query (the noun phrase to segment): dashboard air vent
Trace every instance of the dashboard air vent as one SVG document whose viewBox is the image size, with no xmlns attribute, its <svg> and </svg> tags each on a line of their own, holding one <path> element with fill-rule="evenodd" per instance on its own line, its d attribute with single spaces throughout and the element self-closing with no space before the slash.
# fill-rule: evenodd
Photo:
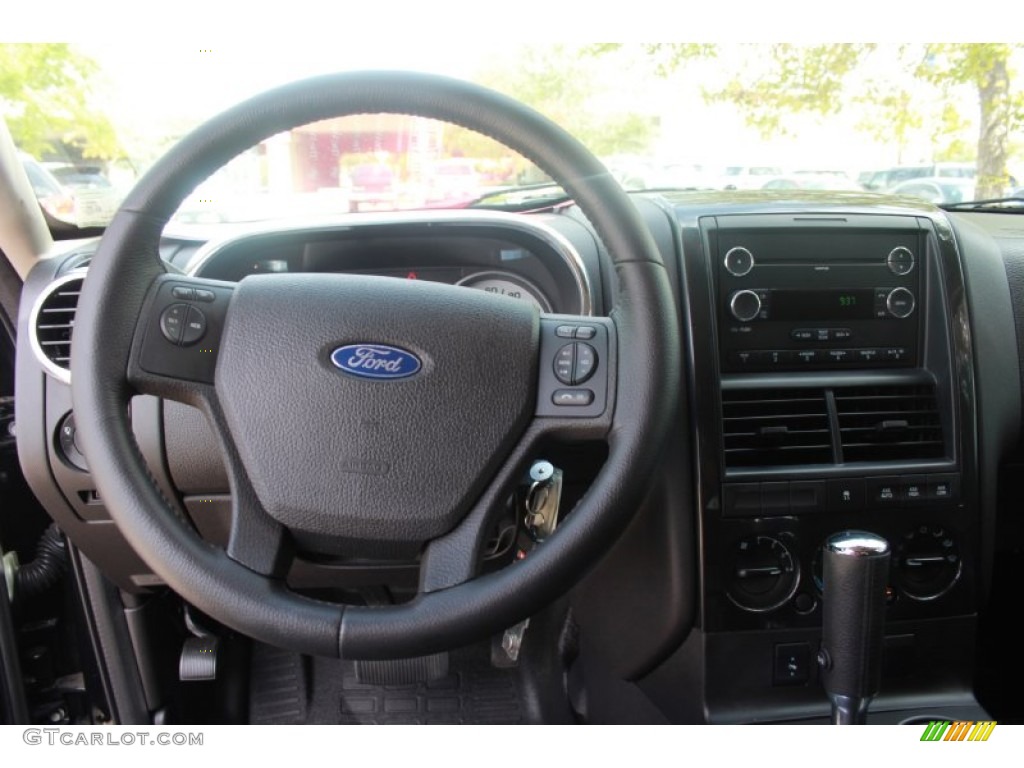
<svg viewBox="0 0 1024 768">
<path fill-rule="evenodd" d="M 928 385 L 893 385 L 845 388 L 837 388 L 834 393 L 844 462 L 871 461 L 918 460 L 946 457 L 941 423 L 933 387 Z"/>
<path fill-rule="evenodd" d="M 774 389 L 770 390 L 727 390 L 722 392 L 724 452 L 726 468 L 764 466 L 831 464 L 833 459 L 830 428 L 826 400 L 823 391 L 812 389 Z"/>
<path fill-rule="evenodd" d="M 33 329 L 36 352 L 45 369 L 53 375 L 68 382 L 70 374 L 70 358 L 71 342 L 77 306 L 82 285 L 84 279 L 80 273 L 63 277 L 51 285 L 36 304 L 33 320 Z"/>
</svg>

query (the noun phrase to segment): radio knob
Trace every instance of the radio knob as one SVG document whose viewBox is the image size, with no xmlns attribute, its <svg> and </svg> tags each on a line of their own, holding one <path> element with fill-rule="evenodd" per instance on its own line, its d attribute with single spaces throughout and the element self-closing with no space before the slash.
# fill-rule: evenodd
<svg viewBox="0 0 1024 768">
<path fill-rule="evenodd" d="M 912 292 L 906 288 L 900 287 L 891 290 L 886 299 L 886 308 L 890 315 L 899 319 L 903 319 L 910 316 L 913 312 L 915 308 L 915 298 Z"/>
<path fill-rule="evenodd" d="M 913 253 L 907 248 L 902 246 L 898 246 L 891 251 L 887 258 L 887 265 L 891 272 L 896 275 L 901 276 L 907 275 L 914 269 L 915 263 L 915 258 Z"/>
<path fill-rule="evenodd" d="M 751 290 L 742 290 L 734 293 L 730 301 L 730 311 L 735 319 L 741 322 L 747 322 L 756 318 L 761 310 L 761 300 L 757 293 Z"/>
<path fill-rule="evenodd" d="M 751 252 L 747 249 L 743 247 L 733 247 L 725 255 L 723 264 L 726 270 L 733 276 L 740 277 L 747 275 L 752 269 L 754 265 L 754 258 Z"/>
</svg>

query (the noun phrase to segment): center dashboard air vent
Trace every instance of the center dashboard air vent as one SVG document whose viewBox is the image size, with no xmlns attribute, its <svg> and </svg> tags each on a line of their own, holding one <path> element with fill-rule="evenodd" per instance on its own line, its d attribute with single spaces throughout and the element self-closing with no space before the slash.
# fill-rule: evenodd
<svg viewBox="0 0 1024 768">
<path fill-rule="evenodd" d="M 827 403 L 824 392 L 818 389 L 759 389 L 755 390 L 726 390 L 722 392 L 724 453 L 726 468 L 787 465 L 832 464 L 834 460 Z"/>
<path fill-rule="evenodd" d="M 834 395 L 844 462 L 916 460 L 943 458 L 946 454 L 941 421 L 933 387 L 926 385 L 887 385 L 841 388 L 836 388 Z"/>
<path fill-rule="evenodd" d="M 36 303 L 31 318 L 33 348 L 40 362 L 48 373 L 65 382 L 70 382 L 70 364 L 71 342 L 79 296 L 84 279 L 82 273 L 72 273 L 62 277 L 47 287 Z"/>
</svg>

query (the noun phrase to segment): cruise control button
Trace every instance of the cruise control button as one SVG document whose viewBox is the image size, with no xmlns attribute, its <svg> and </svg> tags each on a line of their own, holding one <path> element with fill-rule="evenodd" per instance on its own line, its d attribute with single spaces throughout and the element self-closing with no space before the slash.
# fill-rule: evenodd
<svg viewBox="0 0 1024 768">
<path fill-rule="evenodd" d="M 196 300 L 209 303 L 214 302 L 217 297 L 213 291 L 205 289 L 195 289 L 194 291 Z"/>
<path fill-rule="evenodd" d="M 171 292 L 173 297 L 177 299 L 189 300 L 193 300 L 196 298 L 194 289 L 183 286 L 174 286 Z"/>
<path fill-rule="evenodd" d="M 575 332 L 575 338 L 579 339 L 588 340 L 593 339 L 596 335 L 596 328 L 591 326 L 583 326 L 577 328 Z"/>
<path fill-rule="evenodd" d="M 573 338 L 577 329 L 573 326 L 567 325 L 556 326 L 555 335 L 560 338 Z"/>
<path fill-rule="evenodd" d="M 573 382 L 573 371 L 576 345 L 572 344 L 566 344 L 559 349 L 555 357 L 553 367 L 555 376 L 562 384 L 571 385 Z"/>
<path fill-rule="evenodd" d="M 552 396 L 552 401 L 554 405 L 559 406 L 578 406 L 577 407 L 590 405 L 594 399 L 594 394 L 591 390 L 583 389 L 564 389 L 555 391 Z"/>
<path fill-rule="evenodd" d="M 575 369 L 573 377 L 573 383 L 577 385 L 582 384 L 591 378 L 597 366 L 597 352 L 591 345 L 583 343 L 579 343 L 575 345 L 577 348 Z"/>
<path fill-rule="evenodd" d="M 191 307 L 185 324 L 180 343 L 184 346 L 190 345 L 199 341 L 205 334 L 207 327 L 207 322 L 204 314 L 197 307 Z"/>
<path fill-rule="evenodd" d="M 186 319 L 189 310 L 189 306 L 184 304 L 174 304 L 164 310 L 160 318 L 160 324 L 161 332 L 168 341 L 174 344 L 179 344 Z"/>
</svg>

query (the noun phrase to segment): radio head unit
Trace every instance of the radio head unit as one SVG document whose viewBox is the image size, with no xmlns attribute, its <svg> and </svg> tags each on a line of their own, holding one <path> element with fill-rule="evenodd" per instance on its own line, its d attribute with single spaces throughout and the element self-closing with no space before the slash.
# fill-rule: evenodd
<svg viewBox="0 0 1024 768">
<path fill-rule="evenodd" d="M 901 219 L 903 227 L 857 227 L 846 225 L 807 228 L 719 226 L 710 233 L 715 285 L 720 363 L 723 372 L 909 367 L 918 365 L 923 312 L 922 278 L 925 238 L 913 219 Z"/>
</svg>

